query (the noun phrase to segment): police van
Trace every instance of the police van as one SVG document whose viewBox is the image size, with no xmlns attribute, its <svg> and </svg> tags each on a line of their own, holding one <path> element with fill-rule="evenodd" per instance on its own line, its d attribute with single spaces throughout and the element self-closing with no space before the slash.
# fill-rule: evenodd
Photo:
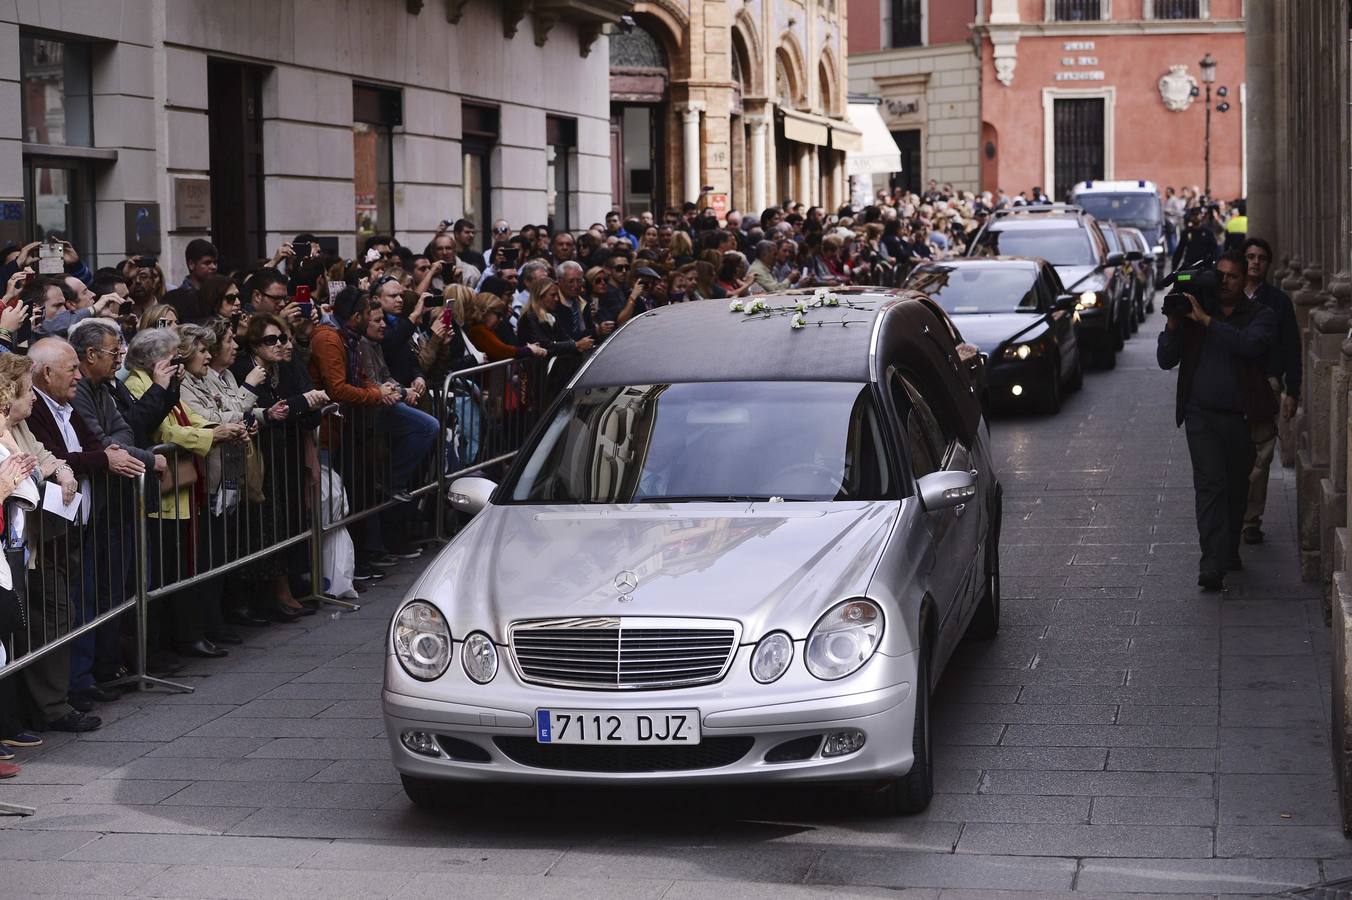
<svg viewBox="0 0 1352 900">
<path fill-rule="evenodd" d="M 1108 221 L 1120 226 L 1138 229 L 1145 238 L 1153 255 L 1157 284 L 1168 271 L 1168 254 L 1165 248 L 1164 217 L 1158 189 L 1153 182 L 1146 180 L 1094 180 L 1078 182 L 1072 189 L 1070 203 L 1079 206 L 1100 221 Z"/>
</svg>

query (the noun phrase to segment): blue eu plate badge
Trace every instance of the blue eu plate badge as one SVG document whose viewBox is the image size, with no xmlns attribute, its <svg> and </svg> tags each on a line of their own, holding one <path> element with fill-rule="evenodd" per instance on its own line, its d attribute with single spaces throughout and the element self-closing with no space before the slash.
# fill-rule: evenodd
<svg viewBox="0 0 1352 900">
<path fill-rule="evenodd" d="M 551 724 L 549 710 L 541 709 L 537 711 L 537 741 L 540 743 L 551 743 Z"/>
</svg>

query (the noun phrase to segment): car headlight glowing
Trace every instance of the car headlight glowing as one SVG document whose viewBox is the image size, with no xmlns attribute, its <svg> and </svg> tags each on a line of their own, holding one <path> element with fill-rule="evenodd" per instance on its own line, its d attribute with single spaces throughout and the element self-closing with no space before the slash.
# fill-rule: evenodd
<svg viewBox="0 0 1352 900">
<path fill-rule="evenodd" d="M 465 638 L 462 648 L 462 661 L 465 672 L 471 679 L 480 684 L 486 684 L 493 679 L 498 668 L 498 656 L 496 648 L 491 639 L 481 632 L 474 632 Z"/>
<path fill-rule="evenodd" d="M 788 668 L 792 660 L 793 652 L 793 644 L 789 636 L 783 632 L 772 632 L 761 639 L 753 652 L 750 665 L 753 677 L 758 683 L 766 684 L 776 681 Z"/>
<path fill-rule="evenodd" d="M 884 619 L 881 609 L 870 600 L 856 599 L 837 605 L 820 618 L 808 636 L 805 652 L 805 662 L 810 673 L 819 679 L 834 680 L 847 676 L 862 666 L 873 654 L 880 642 L 883 633 Z"/>
<path fill-rule="evenodd" d="M 411 676 L 420 680 L 429 681 L 440 677 L 448 667 L 451 656 L 452 639 L 446 619 L 435 606 L 423 601 L 413 601 L 405 606 L 395 618 L 392 636 L 394 652 L 404 670 Z"/>
<path fill-rule="evenodd" d="M 1096 307 L 1099 301 L 1096 292 L 1088 290 L 1082 293 L 1079 297 L 1076 305 L 1077 309 L 1088 309 Z"/>
</svg>

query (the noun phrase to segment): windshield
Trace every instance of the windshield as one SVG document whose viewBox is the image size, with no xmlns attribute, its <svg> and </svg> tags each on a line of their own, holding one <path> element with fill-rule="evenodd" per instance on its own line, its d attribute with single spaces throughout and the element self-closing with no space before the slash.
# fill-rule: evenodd
<svg viewBox="0 0 1352 900">
<path fill-rule="evenodd" d="M 972 249 L 971 256 L 1017 256 L 1040 257 L 1055 265 L 1094 265 L 1096 261 L 1086 231 L 1079 228 L 1021 228 L 999 230 L 987 229 Z"/>
<path fill-rule="evenodd" d="M 951 315 L 1018 312 L 1038 312 L 1038 298 L 1034 286 L 1035 272 L 1023 264 L 1016 267 L 1003 267 L 948 265 L 925 266 L 914 272 L 908 280 L 907 287 L 922 291 L 934 299 Z"/>
<path fill-rule="evenodd" d="M 1124 249 L 1121 245 L 1118 233 L 1113 229 L 1105 226 L 1101 231 L 1110 252 L 1117 252 Z"/>
<path fill-rule="evenodd" d="M 1096 218 L 1133 227 L 1159 227 L 1162 217 L 1160 202 L 1156 195 L 1145 193 L 1117 194 L 1094 193 L 1077 195 L 1073 201 Z"/>
<path fill-rule="evenodd" d="M 515 482 L 506 484 L 501 495 L 516 503 L 622 503 L 769 500 L 801 501 L 876 500 L 894 495 L 880 423 L 868 385 L 834 382 L 715 382 L 601 387 L 571 391 L 527 453 Z"/>
</svg>

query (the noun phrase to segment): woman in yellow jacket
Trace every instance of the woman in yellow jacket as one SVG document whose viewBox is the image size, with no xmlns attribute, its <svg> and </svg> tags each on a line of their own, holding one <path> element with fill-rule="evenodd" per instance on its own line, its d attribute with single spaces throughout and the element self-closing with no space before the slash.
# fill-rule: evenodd
<svg viewBox="0 0 1352 900">
<path fill-rule="evenodd" d="M 203 461 L 215 443 L 247 440 L 247 427 L 241 423 L 213 424 L 178 400 L 153 436 L 158 443 L 173 443 L 181 449 L 172 456 L 160 486 L 158 508 L 149 513 L 151 588 L 161 586 L 194 576 L 198 545 L 196 527 L 199 514 L 205 507 L 198 495 L 205 486 L 205 479 L 199 477 Z M 172 632 L 176 651 L 182 655 L 211 658 L 228 655 L 208 639 L 205 634 L 221 630 L 219 583 L 214 593 L 199 585 L 167 595 L 159 603 L 173 617 Z M 160 361 L 206 352 L 195 337 L 183 339 L 172 328 L 152 328 L 138 333 L 128 347 L 126 365 L 130 373 L 124 384 L 134 397 L 140 398 L 152 385 L 152 374 Z M 183 371 L 180 363 L 169 388 L 175 393 Z"/>
</svg>

